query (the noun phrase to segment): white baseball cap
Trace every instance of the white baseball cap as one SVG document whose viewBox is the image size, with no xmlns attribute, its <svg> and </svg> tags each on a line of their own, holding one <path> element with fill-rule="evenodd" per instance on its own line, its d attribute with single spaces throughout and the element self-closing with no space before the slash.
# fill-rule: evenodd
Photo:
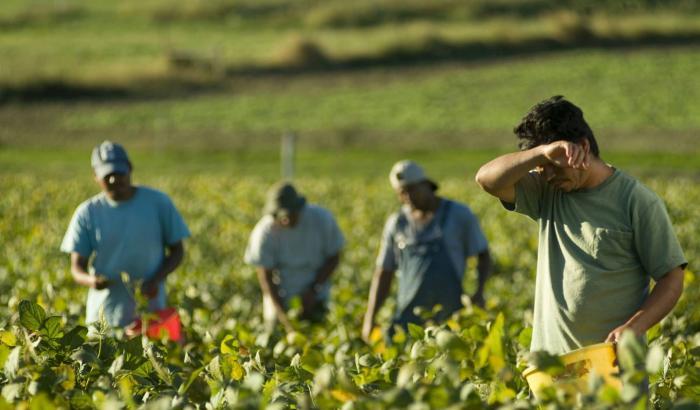
<svg viewBox="0 0 700 410">
<path fill-rule="evenodd" d="M 423 168 L 413 161 L 409 160 L 403 160 L 398 162 L 392 167 L 389 178 L 391 185 L 395 190 L 413 184 L 425 181 L 431 184 L 435 191 L 439 186 L 427 176 L 424 171 Z"/>
</svg>

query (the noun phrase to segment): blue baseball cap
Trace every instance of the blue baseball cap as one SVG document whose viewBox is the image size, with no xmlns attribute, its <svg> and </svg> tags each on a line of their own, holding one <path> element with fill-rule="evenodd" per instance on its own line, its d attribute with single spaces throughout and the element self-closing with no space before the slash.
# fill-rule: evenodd
<svg viewBox="0 0 700 410">
<path fill-rule="evenodd" d="M 109 141 L 104 141 L 92 150 L 91 164 L 97 177 L 102 178 L 110 174 L 115 173 L 128 174 L 131 169 L 131 164 L 125 149 L 119 144 Z"/>
</svg>

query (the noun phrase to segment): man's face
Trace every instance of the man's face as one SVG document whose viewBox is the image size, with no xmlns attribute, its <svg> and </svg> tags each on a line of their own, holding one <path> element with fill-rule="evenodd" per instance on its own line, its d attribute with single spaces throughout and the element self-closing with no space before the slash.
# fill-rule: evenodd
<svg viewBox="0 0 700 410">
<path fill-rule="evenodd" d="M 427 210 L 433 202 L 435 193 L 430 184 L 426 181 L 415 183 L 401 187 L 396 190 L 399 200 L 413 209 Z"/>
<path fill-rule="evenodd" d="M 588 170 L 584 169 L 564 168 L 558 167 L 552 164 L 548 164 L 546 165 L 537 167 L 535 170 L 542 175 L 549 185 L 564 192 L 571 192 L 582 188 L 585 181 L 586 181 Z"/>
<path fill-rule="evenodd" d="M 292 228 L 298 224 L 300 212 L 296 211 L 297 212 L 280 212 L 274 215 L 275 221 L 276 224 L 284 228 Z"/>
<path fill-rule="evenodd" d="M 130 198 L 132 186 L 131 187 L 130 173 L 115 173 L 117 172 L 106 175 L 105 177 L 101 178 L 96 177 L 96 180 L 102 189 L 107 195 L 110 198 L 117 201 Z"/>
</svg>

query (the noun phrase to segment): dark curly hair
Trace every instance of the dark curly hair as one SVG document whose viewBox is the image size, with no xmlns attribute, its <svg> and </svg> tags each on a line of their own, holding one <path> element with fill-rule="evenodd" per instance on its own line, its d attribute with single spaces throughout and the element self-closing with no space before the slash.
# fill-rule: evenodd
<svg viewBox="0 0 700 410">
<path fill-rule="evenodd" d="M 534 105 L 514 129 L 514 132 L 520 140 L 519 146 L 522 151 L 541 145 L 550 143 L 559 140 L 574 142 L 579 142 L 584 138 L 590 142 L 590 151 L 599 158 L 599 149 L 592 131 L 584 119 L 582 110 L 559 94 Z"/>
</svg>

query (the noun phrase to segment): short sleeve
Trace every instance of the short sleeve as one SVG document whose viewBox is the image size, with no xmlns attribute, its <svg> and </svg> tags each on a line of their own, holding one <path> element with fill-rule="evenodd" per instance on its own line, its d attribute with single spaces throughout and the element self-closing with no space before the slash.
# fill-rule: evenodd
<svg viewBox="0 0 700 410">
<path fill-rule="evenodd" d="M 536 220 L 541 214 L 542 205 L 546 182 L 545 182 L 538 172 L 531 171 L 517 182 L 515 186 L 515 204 L 502 202 L 504 206 L 509 210 L 526 215 Z"/>
<path fill-rule="evenodd" d="M 645 270 L 654 280 L 658 280 L 670 271 L 679 266 L 685 267 L 687 263 L 679 242 L 675 234 L 670 218 L 662 201 L 655 194 L 649 193 L 654 196 L 653 201 L 647 201 L 632 213 L 633 219 L 634 241 L 637 253 Z"/>
<path fill-rule="evenodd" d="M 383 230 L 379 253 L 376 262 L 376 267 L 388 271 L 396 271 L 398 268 L 398 259 L 396 254 L 396 250 L 394 238 L 395 237 L 398 214 L 396 214 L 388 218 Z"/>
<path fill-rule="evenodd" d="M 94 250 L 90 236 L 91 227 L 89 209 L 85 204 L 77 208 L 72 217 L 60 247 L 61 251 L 68 253 L 75 252 L 85 257 L 89 257 Z"/>
<path fill-rule="evenodd" d="M 172 245 L 186 238 L 190 237 L 190 232 L 181 215 L 176 208 L 173 203 L 167 195 L 162 194 L 159 211 L 161 220 L 161 224 L 163 232 L 163 242 L 167 245 Z"/>
<path fill-rule="evenodd" d="M 272 223 L 270 215 L 266 215 L 256 225 L 251 234 L 245 251 L 244 260 L 246 264 L 271 269 L 277 267 L 277 261 L 273 238 L 271 230 Z"/>
<path fill-rule="evenodd" d="M 332 214 L 328 211 L 325 211 L 324 226 L 324 257 L 328 258 L 337 254 L 341 251 L 345 243 L 344 236 Z"/>
<path fill-rule="evenodd" d="M 464 249 L 464 255 L 467 257 L 474 256 L 483 252 L 488 249 L 488 244 L 486 238 L 481 229 L 477 218 L 468 207 L 464 207 L 461 224 L 463 230 L 462 230 Z"/>
</svg>

